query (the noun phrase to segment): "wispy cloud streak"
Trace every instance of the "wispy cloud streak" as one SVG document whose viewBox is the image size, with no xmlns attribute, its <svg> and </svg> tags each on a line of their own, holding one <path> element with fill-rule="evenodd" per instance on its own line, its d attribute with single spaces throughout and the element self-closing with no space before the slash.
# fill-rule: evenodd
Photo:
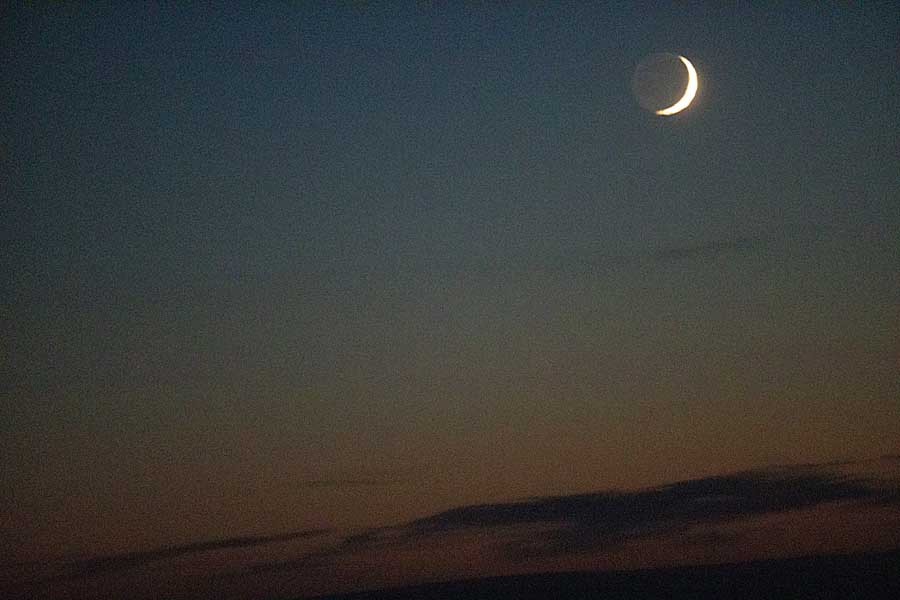
<svg viewBox="0 0 900 600">
<path fill-rule="evenodd" d="M 398 485 L 405 483 L 403 480 L 392 480 L 368 478 L 362 478 L 358 479 L 324 479 L 306 480 L 299 482 L 299 487 L 304 488 L 328 488 L 351 487 L 372 487 Z"/>
<path fill-rule="evenodd" d="M 685 244 L 663 248 L 654 253 L 654 258 L 660 261 L 669 262 L 692 260 L 711 260 L 727 254 L 746 253 L 762 247 L 763 240 L 759 238 L 742 237 L 733 239 L 719 240 L 706 242 Z"/>
<path fill-rule="evenodd" d="M 329 530 L 319 529 L 312 529 L 267 536 L 244 536 L 172 546 L 151 550 L 98 557 L 70 563 L 64 574 L 57 577 L 63 579 L 82 578 L 110 572 L 134 568 L 150 563 L 168 560 L 199 553 L 223 550 L 247 548 L 294 541 L 316 537 L 326 534 Z"/>
</svg>

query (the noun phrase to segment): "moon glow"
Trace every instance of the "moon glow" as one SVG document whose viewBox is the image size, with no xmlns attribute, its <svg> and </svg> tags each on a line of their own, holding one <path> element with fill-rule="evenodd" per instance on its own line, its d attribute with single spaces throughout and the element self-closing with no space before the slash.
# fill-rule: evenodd
<svg viewBox="0 0 900 600">
<path fill-rule="evenodd" d="M 656 114 L 666 116 L 673 115 L 687 108 L 693 100 L 698 90 L 698 79 L 696 71 L 691 62 L 684 57 L 679 55 L 678 57 L 682 62 L 686 68 L 688 73 L 688 82 L 684 94 L 680 100 L 667 108 L 656 111 Z"/>
<path fill-rule="evenodd" d="M 650 113 L 659 116 L 671 116 L 683 111 L 691 105 L 698 91 L 698 77 L 696 69 L 688 59 L 680 55 L 669 53 L 657 53 L 644 57 L 636 67 L 632 80 L 632 91 L 639 105 Z"/>
</svg>

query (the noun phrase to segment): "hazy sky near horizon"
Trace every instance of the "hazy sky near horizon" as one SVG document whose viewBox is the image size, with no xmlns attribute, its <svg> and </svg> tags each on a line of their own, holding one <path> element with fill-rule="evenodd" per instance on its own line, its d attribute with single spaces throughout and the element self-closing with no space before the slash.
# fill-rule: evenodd
<svg viewBox="0 0 900 600">
<path fill-rule="evenodd" d="M 404 523 L 454 506 L 613 488 L 634 488 L 776 463 L 813 462 L 896 453 L 900 436 L 900 175 L 900 14 L 889 2 L 857 6 L 750 7 L 565 5 L 500 7 L 448 4 L 80 5 L 21 6 L 0 11 L 0 180 L 2 385 L 0 394 L 0 531 L 14 560 L 130 552 L 203 540 Z M 659 50 L 686 55 L 699 71 L 700 92 L 687 112 L 667 120 L 643 111 L 630 93 L 630 77 L 641 58 Z"/>
</svg>

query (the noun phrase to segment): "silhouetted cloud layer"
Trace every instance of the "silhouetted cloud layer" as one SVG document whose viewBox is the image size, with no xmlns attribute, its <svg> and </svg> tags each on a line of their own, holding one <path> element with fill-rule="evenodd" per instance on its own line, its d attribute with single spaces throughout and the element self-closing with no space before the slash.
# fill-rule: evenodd
<svg viewBox="0 0 900 600">
<path fill-rule="evenodd" d="M 822 465 L 808 465 L 800 467 L 753 471 L 696 479 L 636 491 L 606 492 L 535 498 L 523 501 L 462 506 L 394 527 L 374 528 L 346 537 L 335 545 L 296 560 L 255 565 L 256 570 L 275 570 L 307 566 L 321 568 L 337 557 L 368 551 L 388 552 L 393 548 L 416 546 L 431 538 L 462 532 L 490 533 L 492 539 L 501 543 L 510 558 L 590 553 L 605 550 L 624 542 L 693 531 L 694 541 L 704 534 L 696 528 L 764 515 L 809 508 L 838 501 L 857 502 L 862 506 L 900 504 L 896 482 L 853 478 L 825 471 Z M 727 535 L 708 531 L 709 536 Z M 731 541 L 740 534 L 727 534 Z"/>
<path fill-rule="evenodd" d="M 446 511 L 408 524 L 404 530 L 412 536 L 431 535 L 473 528 L 492 528 L 528 525 L 550 525 L 550 531 L 527 543 L 528 553 L 568 553 L 598 550 L 620 541 L 679 531 L 699 524 L 805 508 L 833 501 L 888 499 L 884 492 L 865 482 L 824 475 L 754 472 L 710 477 L 632 492 L 606 492 L 534 499 L 530 501 L 469 506 Z"/>
</svg>

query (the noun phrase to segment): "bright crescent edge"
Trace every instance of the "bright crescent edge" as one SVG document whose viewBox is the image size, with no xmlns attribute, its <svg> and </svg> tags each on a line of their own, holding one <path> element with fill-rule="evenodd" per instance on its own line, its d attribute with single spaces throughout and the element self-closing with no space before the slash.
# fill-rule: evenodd
<svg viewBox="0 0 900 600">
<path fill-rule="evenodd" d="M 679 58 L 685 66 L 688 72 L 688 83 L 683 96 L 678 102 L 667 108 L 655 111 L 657 115 L 668 116 L 673 115 L 683 110 L 689 106 L 693 100 L 698 90 L 698 80 L 696 71 L 691 63 L 684 57 L 679 55 Z"/>
</svg>

